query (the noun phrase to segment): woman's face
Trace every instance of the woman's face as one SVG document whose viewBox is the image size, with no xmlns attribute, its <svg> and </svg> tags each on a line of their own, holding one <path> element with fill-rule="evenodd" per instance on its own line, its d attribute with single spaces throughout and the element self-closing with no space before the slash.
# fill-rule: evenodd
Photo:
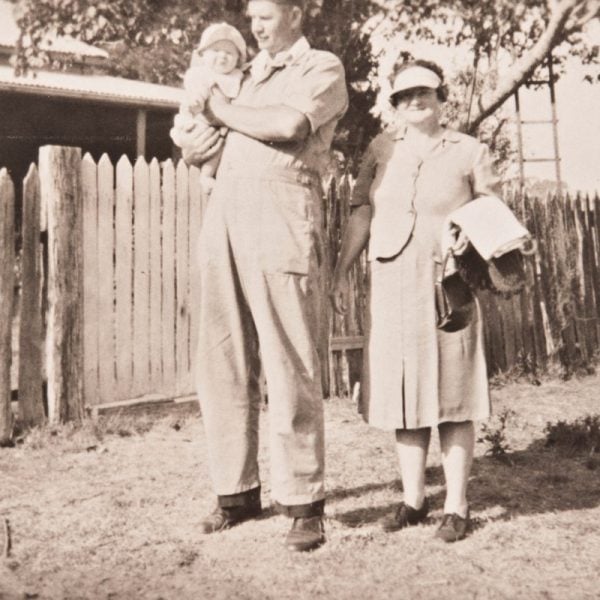
<svg viewBox="0 0 600 600">
<path fill-rule="evenodd" d="M 416 87 L 404 91 L 398 94 L 397 109 L 399 116 L 409 123 L 416 124 L 422 123 L 431 120 L 439 121 L 441 107 L 441 103 L 437 96 L 436 90 L 426 87 Z"/>
</svg>

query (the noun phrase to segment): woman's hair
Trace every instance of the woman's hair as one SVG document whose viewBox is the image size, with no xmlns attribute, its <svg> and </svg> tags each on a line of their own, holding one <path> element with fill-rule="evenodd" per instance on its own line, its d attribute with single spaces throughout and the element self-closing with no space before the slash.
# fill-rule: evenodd
<svg viewBox="0 0 600 600">
<path fill-rule="evenodd" d="M 413 60 L 409 60 L 395 65 L 394 69 L 390 77 L 390 83 L 392 84 L 398 75 L 406 69 L 418 66 L 428 69 L 436 74 L 440 78 L 441 82 L 440 86 L 435 90 L 437 97 L 440 102 L 445 102 L 448 97 L 448 89 L 444 82 L 444 73 L 441 67 L 434 62 L 422 59 L 417 59 Z M 397 106 L 398 98 L 403 92 L 399 92 L 390 96 L 390 101 L 393 106 Z"/>
</svg>

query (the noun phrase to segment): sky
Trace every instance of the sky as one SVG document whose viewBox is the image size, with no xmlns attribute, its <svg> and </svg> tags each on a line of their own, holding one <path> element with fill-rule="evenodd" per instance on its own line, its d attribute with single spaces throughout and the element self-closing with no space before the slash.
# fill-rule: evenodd
<svg viewBox="0 0 600 600">
<path fill-rule="evenodd" d="M 558 135 L 562 177 L 570 191 L 600 192 L 600 84 L 590 84 L 582 80 L 583 71 L 575 61 L 570 61 L 567 67 L 567 73 L 557 83 L 555 87 L 558 122 Z M 540 125 L 524 126 L 524 148 L 526 155 L 535 156 L 552 156 L 553 152 L 550 126 Z M 548 89 L 536 91 L 524 90 L 521 95 L 522 119 L 543 118 L 550 113 L 550 103 Z M 525 163 L 525 174 L 546 178 L 553 178 L 554 164 Z M 544 131 L 534 131 L 542 127 Z M 541 116 L 535 115 L 543 112 Z"/>
</svg>

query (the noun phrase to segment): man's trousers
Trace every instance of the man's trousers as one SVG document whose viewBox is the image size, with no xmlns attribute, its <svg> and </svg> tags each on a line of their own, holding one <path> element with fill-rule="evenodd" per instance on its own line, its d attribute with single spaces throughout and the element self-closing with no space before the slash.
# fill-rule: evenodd
<svg viewBox="0 0 600 600">
<path fill-rule="evenodd" d="M 199 246 L 200 286 L 200 323 L 195 375 L 207 440 L 210 472 L 218 498 L 234 498 L 260 486 L 257 458 L 261 398 L 258 381 L 262 361 L 268 392 L 270 466 L 272 498 L 290 515 L 303 517 L 306 507 L 323 505 L 324 447 L 323 409 L 318 352 L 324 301 L 319 273 L 323 260 L 321 198 L 312 176 L 292 169 L 273 167 L 259 171 L 247 169 L 247 176 L 236 171 L 220 173 L 204 216 Z"/>
</svg>

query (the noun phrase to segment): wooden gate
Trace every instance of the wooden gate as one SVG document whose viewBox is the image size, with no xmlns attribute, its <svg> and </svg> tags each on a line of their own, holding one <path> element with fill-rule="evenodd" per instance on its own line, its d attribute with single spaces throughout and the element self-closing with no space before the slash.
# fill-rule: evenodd
<svg viewBox="0 0 600 600">
<path fill-rule="evenodd" d="M 106 155 L 96 165 L 88 154 L 81 162 L 81 188 L 83 204 L 84 331 L 84 389 L 86 405 L 96 405 L 153 394 L 164 396 L 179 396 L 193 393 L 193 384 L 190 372 L 197 327 L 197 311 L 192 310 L 198 291 L 198 277 L 194 270 L 193 256 L 202 218 L 203 204 L 197 168 L 188 168 L 182 160 L 176 166 L 170 160 L 160 164 L 154 158 L 149 164 L 141 157 L 132 165 L 124 155 L 114 168 Z"/>
<path fill-rule="evenodd" d="M 1 172 L 0 201 L 7 218 L 3 218 L 2 251 L 3 284 L 2 295 L 1 405 L 8 423 L 10 398 L 18 394 L 20 417 L 29 424 L 44 420 L 43 393 L 46 389 L 48 418 L 55 421 L 81 417 L 84 407 L 112 404 L 147 396 L 172 398 L 193 394 L 192 362 L 197 328 L 197 312 L 190 308 L 197 304 L 198 280 L 193 256 L 204 209 L 198 170 L 180 163 L 137 160 L 133 166 L 124 155 L 114 167 L 105 154 L 98 163 L 75 148 L 47 146 L 40 149 L 39 168 L 33 164 L 21 187 L 23 203 L 15 202 L 14 187 L 5 169 Z M 20 206 L 21 230 L 20 252 L 15 255 L 14 208 Z M 13 280 L 19 293 L 13 294 Z M 7 369 L 13 362 L 12 377 Z"/>
</svg>

